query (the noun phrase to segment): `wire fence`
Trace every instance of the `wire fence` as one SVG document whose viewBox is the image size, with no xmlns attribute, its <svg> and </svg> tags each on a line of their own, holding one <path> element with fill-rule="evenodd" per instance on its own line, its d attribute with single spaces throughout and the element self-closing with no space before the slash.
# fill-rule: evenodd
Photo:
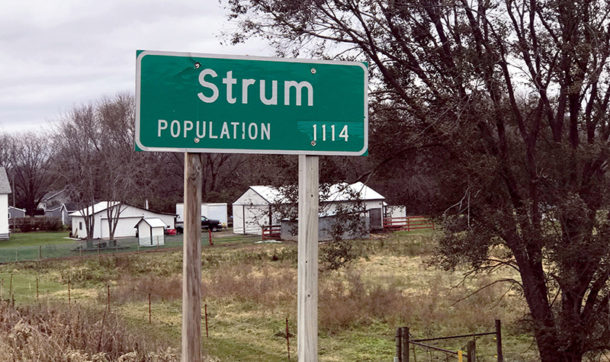
<svg viewBox="0 0 610 362">
<path fill-rule="evenodd" d="M 47 244 L 34 246 L 4 247 L 0 248 L 0 263 L 9 263 L 16 262 L 75 257 L 87 257 L 101 254 L 145 252 L 162 249 L 182 248 L 183 242 L 183 235 L 165 235 L 163 238 L 157 237 L 142 243 L 136 237 L 118 239 L 112 242 L 108 240 L 94 240 L 89 244 L 84 240 L 74 240 L 65 244 Z M 201 241 L 202 247 L 208 247 L 212 245 L 251 243 L 261 240 L 261 235 L 240 235 L 229 233 L 212 233 L 202 232 L 202 237 Z"/>
</svg>

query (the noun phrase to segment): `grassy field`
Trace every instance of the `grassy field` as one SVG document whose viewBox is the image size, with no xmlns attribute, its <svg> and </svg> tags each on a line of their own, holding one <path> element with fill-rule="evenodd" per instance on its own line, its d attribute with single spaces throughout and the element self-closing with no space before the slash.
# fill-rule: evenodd
<svg viewBox="0 0 610 362">
<path fill-rule="evenodd" d="M 68 231 L 48 232 L 38 232 L 16 233 L 11 233 L 9 240 L 0 241 L 0 248 L 30 246 L 35 246 L 51 244 L 64 244 L 72 242 L 68 237 L 69 233 Z"/>
<path fill-rule="evenodd" d="M 526 311 L 521 295 L 506 285 L 496 284 L 473 294 L 478 289 L 489 284 L 497 275 L 479 275 L 465 279 L 463 271 L 445 272 L 429 266 L 429 258 L 434 252 L 435 234 L 430 232 L 374 235 L 370 240 L 354 241 L 355 262 L 337 271 L 321 270 L 319 282 L 319 360 L 324 361 L 391 361 L 395 351 L 394 333 L 398 326 L 408 326 L 414 339 L 494 330 L 494 319 L 502 319 L 505 360 L 536 361 L 537 355 L 530 333 L 521 321 Z M 106 339 L 99 326 L 111 320 L 125 340 L 136 341 L 128 346 L 98 343 L 101 349 L 89 348 L 86 342 L 65 341 L 67 350 L 76 351 L 90 360 L 95 353 L 105 353 L 109 356 L 137 355 L 140 360 L 178 360 L 180 347 L 182 255 L 175 250 L 151 253 L 104 255 L 83 259 L 7 264 L 0 266 L 0 291 L 4 300 L 9 300 L 12 289 L 18 315 L 13 326 L 5 323 L 0 338 L 14 334 L 19 320 L 27 320 L 31 313 L 43 314 L 48 309 L 56 319 L 66 314 L 58 325 L 68 326 L 83 335 L 90 334 L 99 342 Z M 295 243 L 265 244 L 227 242 L 203 249 L 202 257 L 203 306 L 207 306 L 209 337 L 205 337 L 205 327 L 202 327 L 203 349 L 211 361 L 287 361 L 288 355 L 285 330 L 288 319 L 291 359 L 296 361 L 296 269 L 297 255 Z M 492 337 L 477 338 L 478 361 L 494 361 L 495 343 Z M 414 357 L 419 360 L 454 360 L 443 354 L 416 348 Z M 450 340 L 436 346 L 456 351 L 466 344 L 468 340 Z M 74 314 L 99 318 L 87 327 Z M 33 356 L 11 353 L 0 357 L 28 359 Z M 4 346 L 0 343 L 0 350 L 17 351 L 20 345 Z M 30 329 L 47 331 L 32 322 Z M 52 359 L 66 357 L 53 354 Z M 501 271 L 504 278 L 510 271 Z"/>
</svg>

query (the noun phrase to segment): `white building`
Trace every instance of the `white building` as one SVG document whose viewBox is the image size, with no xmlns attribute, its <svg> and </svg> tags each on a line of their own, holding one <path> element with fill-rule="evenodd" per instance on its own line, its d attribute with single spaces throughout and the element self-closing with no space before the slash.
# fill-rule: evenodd
<svg viewBox="0 0 610 362">
<path fill-rule="evenodd" d="M 10 185 L 5 168 L 0 166 L 0 240 L 9 238 L 9 225 L 8 196 L 11 192 L 11 188 Z"/>
<path fill-rule="evenodd" d="M 104 201 L 81 210 L 71 213 L 72 221 L 72 236 L 80 238 L 87 238 L 87 231 L 85 221 L 85 217 L 91 218 L 94 222 L 93 238 L 108 239 L 110 235 L 108 212 L 109 207 L 115 211 L 120 207 L 119 219 L 114 234 L 114 238 L 129 237 L 136 237 L 136 224 L 143 218 L 157 218 L 161 220 L 170 228 L 174 228 L 175 214 L 169 214 L 159 213 L 114 201 Z"/>
<path fill-rule="evenodd" d="M 158 218 L 143 218 L 136 224 L 135 228 L 137 228 L 139 245 L 144 247 L 149 246 L 149 247 L 160 246 L 164 245 L 164 232 L 166 225 L 164 221 Z"/>
<path fill-rule="evenodd" d="M 282 189 L 270 186 L 250 186 L 246 192 L 233 203 L 233 232 L 239 234 L 262 234 L 262 226 L 279 225 L 281 219 L 286 217 L 286 210 L 292 206 L 291 212 L 297 212 L 294 204 Z M 339 209 L 350 210 L 367 210 L 370 218 L 370 225 L 372 229 L 379 229 L 383 227 L 382 213 L 385 198 L 375 191 L 361 182 L 351 184 L 338 184 L 330 186 L 327 192 L 320 194 L 321 215 L 328 215 L 335 214 Z"/>
<path fill-rule="evenodd" d="M 219 220 L 224 227 L 226 227 L 228 223 L 228 212 L 227 203 L 201 203 L 201 215 L 206 217 L 209 219 Z M 184 223 L 184 203 L 176 203 L 176 223 Z"/>
</svg>

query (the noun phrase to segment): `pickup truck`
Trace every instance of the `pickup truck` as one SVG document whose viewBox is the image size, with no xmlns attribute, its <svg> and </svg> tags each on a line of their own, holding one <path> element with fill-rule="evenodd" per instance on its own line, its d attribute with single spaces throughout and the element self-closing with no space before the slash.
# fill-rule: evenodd
<svg viewBox="0 0 610 362">
<path fill-rule="evenodd" d="M 201 228 L 204 229 L 209 229 L 212 231 L 216 231 L 222 229 L 222 226 L 219 220 L 211 219 L 206 218 L 208 217 L 202 216 L 201 217 Z M 176 229 L 178 233 L 183 233 L 184 229 L 184 226 L 182 222 L 180 222 L 176 224 Z"/>
<path fill-rule="evenodd" d="M 222 225 L 221 225 L 219 220 L 211 219 L 206 218 L 208 217 L 202 216 L 201 217 L 201 225 L 202 229 L 211 229 L 212 231 L 216 231 L 222 229 Z"/>
</svg>

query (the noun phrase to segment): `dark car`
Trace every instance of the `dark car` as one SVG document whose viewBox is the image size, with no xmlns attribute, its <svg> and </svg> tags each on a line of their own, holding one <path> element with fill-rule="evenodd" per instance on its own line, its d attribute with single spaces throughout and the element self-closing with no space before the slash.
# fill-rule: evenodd
<svg viewBox="0 0 610 362">
<path fill-rule="evenodd" d="M 201 227 L 204 229 L 209 229 L 213 231 L 221 230 L 222 226 L 219 220 L 211 219 L 206 218 L 208 217 L 202 216 L 201 217 Z"/>
</svg>

